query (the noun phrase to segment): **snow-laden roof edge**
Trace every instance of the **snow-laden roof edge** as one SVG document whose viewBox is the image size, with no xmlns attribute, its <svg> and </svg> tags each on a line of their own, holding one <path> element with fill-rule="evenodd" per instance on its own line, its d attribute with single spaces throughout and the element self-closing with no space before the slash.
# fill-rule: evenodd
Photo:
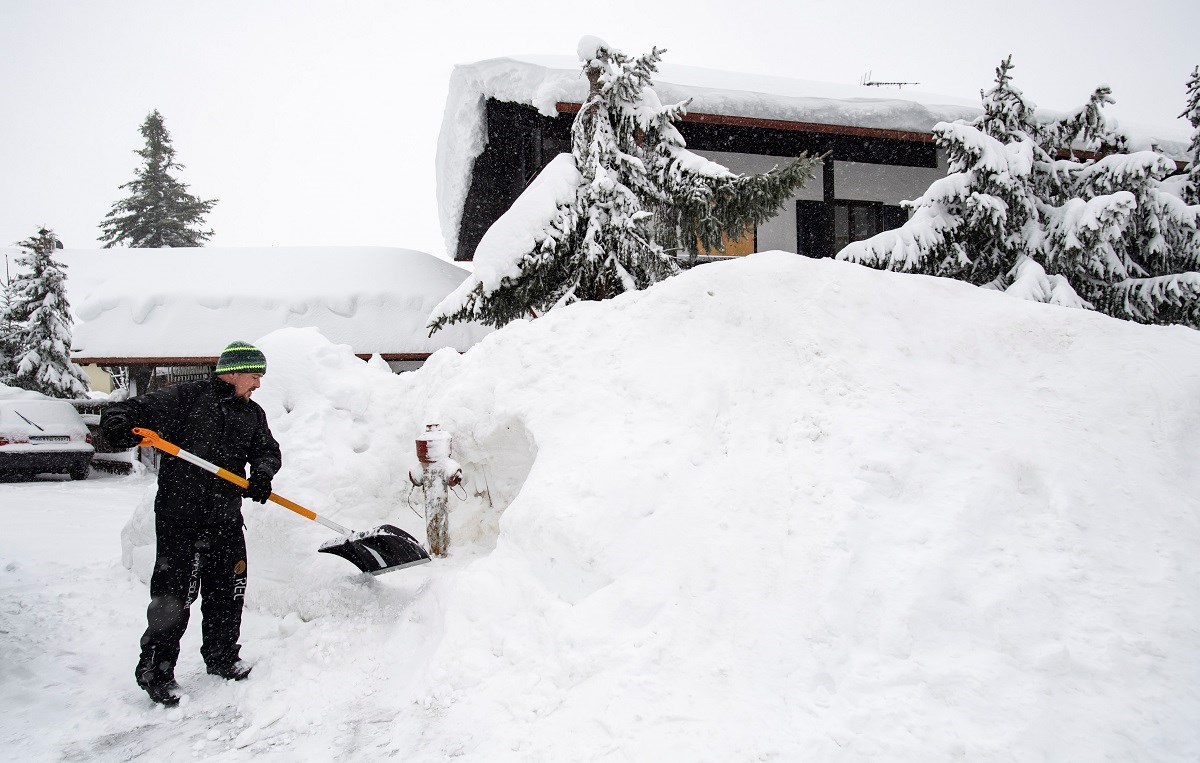
<svg viewBox="0 0 1200 763">
<path fill-rule="evenodd" d="M 693 113 L 929 133 L 938 122 L 976 118 L 982 111 L 978 97 L 963 98 L 907 89 L 896 91 L 867 87 L 725 71 L 663 63 L 653 85 L 664 104 L 692 98 L 689 110 Z M 486 145 L 485 103 L 489 98 L 532 106 L 547 117 L 557 115 L 557 102 L 582 103 L 588 88 L 578 60 L 569 56 L 511 56 L 455 66 L 452 73 L 436 153 L 438 214 L 448 254 L 456 253 L 459 226 L 471 180 L 472 165 Z M 1119 122 L 1134 151 L 1155 146 L 1176 160 L 1187 161 L 1187 141 L 1162 137 L 1172 130 Z M 1062 114 L 1039 107 L 1039 114 L 1051 119 Z"/>
<path fill-rule="evenodd" d="M 166 249 L 63 249 L 55 257 L 67 266 L 67 295 L 77 319 L 73 339 L 73 358 L 205 357 L 215 355 L 229 340 L 252 340 L 283 327 L 315 327 L 334 342 L 350 345 L 356 353 L 425 354 L 448 346 L 465 351 L 491 329 L 471 324 L 458 324 L 427 338 L 426 324 L 430 310 L 461 283 L 469 272 L 448 261 L 416 250 L 380 247 L 209 247 Z"/>
</svg>

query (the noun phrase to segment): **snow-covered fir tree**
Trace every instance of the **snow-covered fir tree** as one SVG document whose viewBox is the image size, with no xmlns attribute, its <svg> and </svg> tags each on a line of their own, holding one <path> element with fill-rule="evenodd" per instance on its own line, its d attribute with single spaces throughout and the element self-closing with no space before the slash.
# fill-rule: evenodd
<svg viewBox="0 0 1200 763">
<path fill-rule="evenodd" d="M 0 384 L 11 384 L 16 368 L 16 357 L 19 347 L 18 324 L 13 313 L 15 303 L 9 258 L 6 253 L 4 260 L 4 271 L 0 285 Z"/>
<path fill-rule="evenodd" d="M 128 197 L 115 203 L 101 225 L 101 238 L 107 248 L 118 245 L 150 248 L 203 246 L 214 232 L 204 229 L 205 217 L 217 202 L 213 200 L 202 200 L 188 192 L 188 187 L 171 174 L 185 167 L 175 160 L 175 151 L 161 114 L 156 110 L 148 115 L 140 129 L 146 146 L 136 152 L 145 163 L 135 172 L 137 178 L 119 187 L 130 192 Z"/>
<path fill-rule="evenodd" d="M 914 212 L 905 226 L 846 246 L 837 257 L 879 268 L 951 277 L 1037 301 L 1103 311 L 1111 315 L 1147 323 L 1180 323 L 1200 327 L 1197 221 L 1200 208 L 1186 205 L 1163 181 L 1175 170 L 1172 160 L 1155 152 L 1123 153 L 1126 141 L 1106 123 L 1101 108 L 1112 101 L 1108 88 L 1097 88 L 1086 105 L 1060 120 L 1042 122 L 1011 80 L 1011 56 L 998 67 L 995 87 L 983 94 L 984 114 L 972 123 L 939 124 L 934 131 L 939 146 L 947 155 L 950 172 L 907 206 Z"/>
<path fill-rule="evenodd" d="M 1189 161 L 1187 167 L 1187 176 L 1183 191 L 1183 197 L 1185 202 L 1190 205 L 1200 204 L 1200 66 L 1196 66 L 1193 70 L 1187 83 L 1187 105 L 1181 117 L 1187 119 L 1194 129 L 1189 147 Z"/>
<path fill-rule="evenodd" d="M 804 156 L 760 175 L 741 175 L 688 151 L 675 123 L 686 113 L 687 102 L 664 106 L 651 86 L 664 50 L 656 49 L 637 58 L 630 57 L 592 36 L 580 41 L 579 54 L 589 85 L 588 95 L 572 125 L 572 153 L 557 156 L 483 237 L 475 254 L 475 273 L 432 312 L 431 333 L 450 323 L 471 320 L 497 326 L 580 300 L 599 300 L 646 287 L 676 273 L 698 244 L 712 251 L 723 251 L 723 237 L 735 238 L 749 227 L 769 219 L 800 185 L 810 179 L 818 159 Z"/>
<path fill-rule="evenodd" d="M 18 350 L 13 386 L 36 391 L 53 397 L 70 398 L 84 396 L 87 391 L 86 378 L 81 368 L 70 360 L 73 321 L 66 293 L 65 266 L 54 259 L 54 250 L 62 247 L 52 230 L 41 228 L 36 235 L 18 244 L 26 253 L 16 261 L 18 272 L 12 282 L 13 303 L 10 313 L 12 319 L 18 326 Z"/>
</svg>

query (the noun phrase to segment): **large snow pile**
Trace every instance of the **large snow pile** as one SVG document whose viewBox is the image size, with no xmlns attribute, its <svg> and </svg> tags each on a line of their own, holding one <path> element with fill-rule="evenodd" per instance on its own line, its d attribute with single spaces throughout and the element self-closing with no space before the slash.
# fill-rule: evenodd
<svg viewBox="0 0 1200 763">
<path fill-rule="evenodd" d="M 249 755 L 283 743 L 317 756 L 355 750 L 429 760 L 458 754 L 470 760 L 589 760 L 607 756 L 647 760 L 1023 758 L 1069 759 L 1196 759 L 1200 751 L 1200 393 L 1200 332 L 1139 326 L 1088 312 L 1028 303 L 952 281 L 879 272 L 843 263 L 768 253 L 696 269 L 641 293 L 575 306 L 494 333 L 465 355 L 440 351 L 419 372 L 393 377 L 308 330 L 283 330 L 260 340 L 272 366 L 259 393 L 286 456 L 275 489 L 357 530 L 389 521 L 422 536 L 423 522 L 404 506 L 416 435 L 430 421 L 449 429 L 467 477 L 465 500 L 451 499 L 451 557 L 375 579 L 358 578 L 343 560 L 312 553 L 329 532 L 277 508 L 248 504 L 251 609 L 278 619 L 278 632 L 245 640 L 257 672 L 235 697 L 248 723 L 235 742 Z M 148 572 L 148 499 L 126 529 L 127 558 L 143 576 Z"/>
<path fill-rule="evenodd" d="M 68 266 L 69 302 L 80 320 L 73 335 L 73 357 L 214 357 L 229 341 L 261 335 L 285 326 L 316 327 L 332 341 L 351 345 L 357 353 L 426 353 L 445 347 L 467 349 L 489 329 L 463 323 L 429 338 L 425 323 L 431 309 L 462 282 L 467 273 L 463 268 L 419 251 L 379 247 L 269 247 L 261 248 L 215 248 L 64 250 L 56 256 Z"/>
</svg>

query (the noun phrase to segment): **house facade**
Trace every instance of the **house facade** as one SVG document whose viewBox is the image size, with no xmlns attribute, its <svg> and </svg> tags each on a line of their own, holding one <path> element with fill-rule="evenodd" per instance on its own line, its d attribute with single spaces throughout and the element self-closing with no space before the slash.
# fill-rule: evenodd
<svg viewBox="0 0 1200 763">
<path fill-rule="evenodd" d="M 976 118 L 982 110 L 976 102 L 909 90 L 840 85 L 663 65 L 653 87 L 664 104 L 690 100 L 689 112 L 677 126 L 690 150 L 738 172 L 760 173 L 803 153 L 826 156 L 819 173 L 769 220 L 726 245 L 724 256 L 778 249 L 814 257 L 831 257 L 847 244 L 902 225 L 909 215 L 900 202 L 920 197 L 933 181 L 946 175 L 946 162 L 933 141 L 933 128 L 940 122 Z M 578 62 L 565 58 L 536 57 L 495 59 L 455 68 L 439 145 L 439 201 L 448 251 L 459 261 L 471 260 L 481 237 L 555 155 L 570 151 L 570 125 L 588 90 Z M 1186 144 L 1131 136 L 1134 147 L 1156 146 L 1183 156 Z"/>
<path fill-rule="evenodd" d="M 818 257 L 831 256 L 848 243 L 903 224 L 908 214 L 899 202 L 918 196 L 935 180 L 947 173 L 930 133 L 869 127 L 817 124 L 784 120 L 690 113 L 677 126 L 689 149 L 738 173 L 761 173 L 802 154 L 826 156 L 820 174 L 800 189 L 776 216 L 724 247 L 726 256 L 776 249 Z M 486 102 L 487 145 L 476 161 L 458 232 L 455 260 L 470 260 L 484 233 L 556 154 L 570 152 L 570 127 L 580 103 L 557 102 L 555 116 L 542 115 L 532 106 L 489 98 Z"/>
</svg>

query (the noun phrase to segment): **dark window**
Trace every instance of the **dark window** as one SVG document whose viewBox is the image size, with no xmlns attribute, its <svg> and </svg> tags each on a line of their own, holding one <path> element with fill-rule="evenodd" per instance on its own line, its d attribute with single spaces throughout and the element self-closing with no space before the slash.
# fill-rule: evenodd
<svg viewBox="0 0 1200 763">
<path fill-rule="evenodd" d="M 909 219 L 909 211 L 903 207 L 892 205 L 882 205 L 881 214 L 881 224 L 880 231 L 887 230 L 892 230 L 903 226 Z"/>
<path fill-rule="evenodd" d="M 832 257 L 849 243 L 869 238 L 883 231 L 900 227 L 908 218 L 907 211 L 901 207 L 875 202 L 837 200 L 831 205 L 823 202 L 797 201 L 797 244 L 799 253 L 812 257 Z"/>
<path fill-rule="evenodd" d="M 830 205 L 820 201 L 797 201 L 797 244 L 799 253 L 809 257 L 818 258 L 833 256 L 832 239 L 833 219 Z"/>
</svg>

